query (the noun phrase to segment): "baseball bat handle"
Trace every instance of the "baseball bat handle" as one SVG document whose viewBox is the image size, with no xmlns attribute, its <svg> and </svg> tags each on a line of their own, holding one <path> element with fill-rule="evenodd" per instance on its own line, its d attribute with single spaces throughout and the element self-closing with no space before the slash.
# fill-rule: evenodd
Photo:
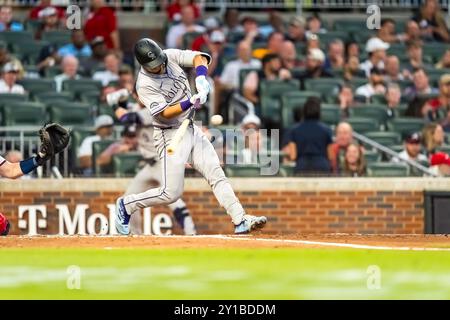
<svg viewBox="0 0 450 320">
<path fill-rule="evenodd" d="M 190 111 L 187 118 L 185 119 L 177 130 L 175 134 L 172 139 L 172 140 L 167 149 L 167 153 L 172 156 L 178 148 L 184 136 L 191 121 L 191 118 L 194 116 L 196 108 L 198 108 L 199 100 L 196 100 L 194 105 L 192 109 Z"/>
</svg>

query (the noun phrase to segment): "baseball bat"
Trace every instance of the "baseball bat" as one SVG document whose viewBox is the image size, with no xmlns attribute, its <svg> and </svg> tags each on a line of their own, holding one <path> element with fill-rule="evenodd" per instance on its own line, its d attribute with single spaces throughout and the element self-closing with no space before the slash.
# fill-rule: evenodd
<svg viewBox="0 0 450 320">
<path fill-rule="evenodd" d="M 172 140 L 167 149 L 167 153 L 172 156 L 178 148 L 186 132 L 190 122 L 194 114 L 200 103 L 198 99 L 197 99 L 194 104 L 193 108 L 190 111 L 187 118 L 185 119 L 177 130 L 175 134 L 172 139 Z"/>
</svg>

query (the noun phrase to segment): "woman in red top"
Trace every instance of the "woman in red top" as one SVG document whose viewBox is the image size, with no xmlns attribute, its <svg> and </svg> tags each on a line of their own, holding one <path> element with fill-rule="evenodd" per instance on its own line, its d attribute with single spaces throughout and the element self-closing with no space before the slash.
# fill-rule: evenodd
<svg viewBox="0 0 450 320">
<path fill-rule="evenodd" d="M 89 14 L 84 28 L 86 39 L 91 42 L 95 37 L 100 36 L 104 38 L 106 46 L 110 49 L 119 51 L 120 47 L 119 34 L 117 28 L 117 21 L 116 16 L 113 10 L 105 5 L 104 0 L 91 0 L 91 6 L 92 10 Z"/>
<path fill-rule="evenodd" d="M 198 6 L 191 0 L 174 0 L 166 9 L 169 21 L 180 21 L 181 17 L 181 11 L 182 7 L 186 6 L 190 6 L 193 8 L 195 19 L 198 19 L 200 16 L 200 10 Z"/>
</svg>

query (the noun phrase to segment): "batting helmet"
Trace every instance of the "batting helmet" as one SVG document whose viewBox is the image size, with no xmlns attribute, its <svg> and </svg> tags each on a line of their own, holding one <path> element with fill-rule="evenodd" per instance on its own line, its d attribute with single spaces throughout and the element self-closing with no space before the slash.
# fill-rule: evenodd
<svg viewBox="0 0 450 320">
<path fill-rule="evenodd" d="M 135 44 L 134 51 L 135 56 L 138 62 L 143 66 L 151 69 L 156 68 L 162 64 L 167 62 L 167 57 L 163 50 L 159 46 L 156 42 L 148 38 L 141 39 Z"/>
<path fill-rule="evenodd" d="M 8 235 L 10 227 L 10 224 L 6 217 L 1 213 L 0 214 L 0 236 L 4 236 Z"/>
</svg>

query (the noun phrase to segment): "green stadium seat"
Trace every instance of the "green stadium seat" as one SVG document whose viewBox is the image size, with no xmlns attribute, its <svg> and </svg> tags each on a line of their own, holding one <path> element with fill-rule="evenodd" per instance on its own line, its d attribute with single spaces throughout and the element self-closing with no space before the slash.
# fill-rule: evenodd
<svg viewBox="0 0 450 320">
<path fill-rule="evenodd" d="M 399 153 L 403 151 L 405 147 L 404 146 L 403 144 L 399 144 L 395 145 L 391 145 L 387 147 L 389 148 L 397 153 Z"/>
<path fill-rule="evenodd" d="M 304 81 L 305 89 L 308 90 L 313 91 L 317 91 L 316 86 L 321 85 L 323 86 L 326 85 L 331 88 L 334 88 L 339 86 L 343 84 L 343 80 L 334 78 L 317 78 L 315 79 L 307 79 Z"/>
<path fill-rule="evenodd" d="M 360 32 L 362 30 L 367 30 L 367 26 L 366 21 L 365 19 L 350 19 L 346 18 L 348 19 L 339 19 L 335 20 L 333 26 L 333 30 L 340 31 L 345 31 L 349 32 L 352 31 L 356 31 Z"/>
<path fill-rule="evenodd" d="M 399 133 L 395 132 L 386 132 L 379 131 L 375 132 L 368 132 L 364 135 L 368 138 L 384 146 L 390 146 L 395 145 L 401 143 L 401 136 Z"/>
<path fill-rule="evenodd" d="M 375 163 L 380 161 L 381 160 L 381 156 L 380 153 L 374 150 L 365 150 L 364 153 L 364 157 L 366 161 L 367 164 Z"/>
<path fill-rule="evenodd" d="M 260 177 L 261 175 L 261 169 L 259 165 L 226 165 L 225 168 L 225 172 L 228 177 Z"/>
<path fill-rule="evenodd" d="M 280 167 L 280 176 L 285 177 L 291 177 L 295 175 L 295 164 L 282 164 Z"/>
<path fill-rule="evenodd" d="M 202 32 L 188 32 L 183 35 L 182 40 L 183 49 L 187 49 L 191 50 L 192 48 L 192 44 L 195 39 L 203 34 Z"/>
<path fill-rule="evenodd" d="M 46 118 L 45 107 L 43 104 L 31 102 L 13 102 L 15 103 L 5 105 L 0 108 L 2 116 L 2 126 L 25 125 L 33 125 L 42 126 L 42 124 L 46 122 Z"/>
<path fill-rule="evenodd" d="M 54 80 L 52 79 L 36 79 L 27 78 L 20 80 L 20 84 L 22 84 L 27 92 L 34 96 L 35 93 L 39 93 L 52 91 L 56 91 L 56 84 Z"/>
<path fill-rule="evenodd" d="M 55 31 L 48 31 L 43 33 L 42 38 L 44 40 L 58 47 L 71 43 L 71 32 L 67 30 L 57 30 Z"/>
<path fill-rule="evenodd" d="M 370 102 L 374 104 L 376 104 L 383 105 L 383 106 L 387 104 L 386 98 L 384 94 L 375 94 L 370 97 Z"/>
<path fill-rule="evenodd" d="M 450 154 L 450 145 L 446 145 L 447 144 L 437 147 L 437 151 L 442 152 L 449 154 Z"/>
<path fill-rule="evenodd" d="M 0 40 L 4 41 L 5 42 L 10 46 L 14 44 L 30 43 L 35 41 L 34 38 L 34 34 L 29 31 L 2 31 L 4 32 L 0 32 Z"/>
<path fill-rule="evenodd" d="M 400 117 L 398 118 L 394 118 L 388 121 L 387 124 L 387 129 L 390 131 L 397 132 L 401 134 L 402 138 L 403 138 L 409 134 L 415 132 L 420 132 L 423 128 L 425 124 L 423 120 L 421 119 L 404 117 Z"/>
<path fill-rule="evenodd" d="M 340 30 L 342 31 L 330 31 L 326 33 L 320 34 L 319 35 L 320 43 L 323 44 L 327 45 L 332 41 L 336 39 L 339 39 L 343 41 L 343 42 L 347 42 L 351 37 L 351 35 L 348 31 L 344 31 Z"/>
<path fill-rule="evenodd" d="M 352 30 L 350 31 L 352 39 L 356 42 L 361 44 L 365 44 L 370 38 L 376 35 L 376 33 L 372 30 L 365 29 L 362 29 L 358 30 Z"/>
<path fill-rule="evenodd" d="M 368 83 L 368 80 L 365 78 L 353 77 L 350 81 L 350 85 L 352 86 L 353 90 L 355 90 L 359 87 L 364 85 Z"/>
<path fill-rule="evenodd" d="M 93 90 L 95 91 L 89 91 L 81 93 L 80 96 L 82 102 L 92 105 L 98 105 L 100 102 L 100 95 L 101 95 L 99 91 Z"/>
<path fill-rule="evenodd" d="M 112 173 L 113 171 L 113 167 L 112 163 L 108 166 L 100 166 L 96 164 L 96 160 L 103 151 L 107 148 L 113 143 L 117 141 L 108 139 L 107 140 L 103 140 L 99 141 L 93 143 L 92 148 L 92 156 L 93 170 L 96 176 L 100 176 L 102 174 Z"/>
<path fill-rule="evenodd" d="M 63 83 L 63 91 L 68 91 L 73 92 L 78 95 L 79 94 L 88 91 L 99 91 L 99 93 L 102 89 L 102 84 L 100 81 L 96 81 L 92 79 L 84 78 L 83 79 L 79 79 L 75 80 L 76 79 L 65 80 Z"/>
<path fill-rule="evenodd" d="M 379 131 L 379 124 L 373 119 L 369 118 L 351 117 L 346 120 L 352 127 L 355 132 L 359 133 L 363 133 L 373 131 Z"/>
<path fill-rule="evenodd" d="M 284 94 L 288 92 L 294 92 L 300 90 L 300 84 L 299 80 L 290 80 L 286 81 L 282 80 L 264 80 L 260 81 L 260 94 L 263 95 L 274 98 L 280 98 Z"/>
<path fill-rule="evenodd" d="M 78 151 L 80 147 L 82 142 L 86 137 L 90 136 L 95 135 L 95 130 L 88 128 L 74 128 L 71 132 L 70 149 L 69 149 L 71 153 L 71 162 L 74 167 L 77 168 L 79 167 L 78 155 Z"/>
<path fill-rule="evenodd" d="M 71 126 L 75 126 L 82 125 L 87 126 L 92 125 L 92 121 L 91 110 L 89 106 L 84 104 L 78 103 L 72 103 L 56 101 L 47 108 L 51 121 L 60 123 L 64 125 Z"/>
<path fill-rule="evenodd" d="M 142 159 L 142 155 L 137 152 L 131 152 L 129 153 L 119 154 L 112 156 L 113 170 L 115 177 L 127 177 L 135 175 L 139 169 L 139 163 Z"/>
<path fill-rule="evenodd" d="M 73 93 L 69 92 L 43 92 L 41 93 L 35 93 L 34 97 L 36 101 L 43 103 L 47 105 L 53 104 L 56 102 L 70 102 L 74 101 L 74 97 Z"/>
<path fill-rule="evenodd" d="M 350 116 L 353 117 L 370 118 L 374 119 L 380 124 L 385 124 L 385 123 L 387 119 L 387 115 L 386 108 L 382 106 L 378 105 L 362 105 L 360 106 L 354 107 L 349 109 Z"/>
<path fill-rule="evenodd" d="M 309 97 L 316 97 L 320 98 L 320 93 L 313 91 L 297 91 L 293 92 L 289 92 L 285 93 L 281 96 L 281 113 L 282 127 L 285 128 L 290 127 L 294 122 L 294 113 L 297 108 L 303 108 L 304 104 Z"/>
<path fill-rule="evenodd" d="M 49 43 L 44 41 L 32 41 L 30 42 L 26 42 L 22 43 L 20 42 L 11 44 L 12 51 L 14 54 L 18 54 L 24 58 L 29 64 L 37 64 L 38 62 L 40 53 L 43 48 L 49 45 Z"/>
<path fill-rule="evenodd" d="M 0 105 L 16 102 L 22 102 L 27 101 L 28 97 L 28 95 L 26 94 L 19 94 L 7 93 L 3 93 L 1 94 L 0 95 Z"/>
<path fill-rule="evenodd" d="M 52 66 L 45 69 L 45 72 L 46 78 L 50 78 L 52 79 L 56 76 L 62 73 L 62 69 L 60 65 L 54 65 L 56 66 Z"/>
<path fill-rule="evenodd" d="M 340 115 L 341 109 L 340 111 L 340 106 L 335 104 L 322 104 L 321 107 L 321 121 L 329 125 L 336 125 L 340 120 Z"/>
<path fill-rule="evenodd" d="M 368 176 L 373 177 L 407 177 L 409 174 L 409 169 L 407 165 L 402 163 L 381 162 L 372 163 L 368 164 Z"/>
</svg>

